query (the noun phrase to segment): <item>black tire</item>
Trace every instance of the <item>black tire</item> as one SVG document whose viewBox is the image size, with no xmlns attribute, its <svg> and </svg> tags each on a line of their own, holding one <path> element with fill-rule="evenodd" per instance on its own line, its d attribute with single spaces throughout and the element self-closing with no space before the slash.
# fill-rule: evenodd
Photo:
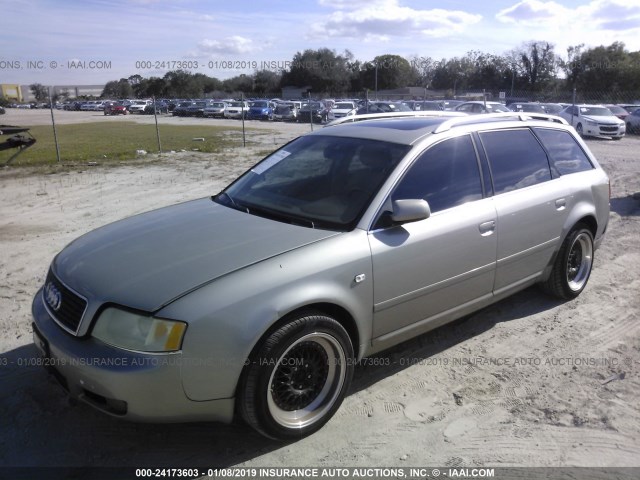
<svg viewBox="0 0 640 480">
<path fill-rule="evenodd" d="M 258 346 L 257 351 L 245 369 L 239 383 L 238 408 L 245 421 L 263 435 L 276 440 L 293 440 L 309 435 L 320 429 L 336 412 L 350 386 L 354 367 L 354 353 L 352 344 L 346 330 L 334 319 L 318 312 L 307 312 L 295 317 L 272 333 Z"/>
<path fill-rule="evenodd" d="M 582 137 L 584 136 L 583 132 L 583 128 L 581 123 L 578 123 L 576 127 L 576 130 L 578 134 Z"/>
<path fill-rule="evenodd" d="M 578 224 L 566 237 L 556 258 L 550 276 L 542 285 L 544 290 L 549 294 L 562 299 L 572 299 L 578 296 L 586 286 L 592 269 L 594 256 L 593 236 L 590 230 L 583 224 Z"/>
</svg>

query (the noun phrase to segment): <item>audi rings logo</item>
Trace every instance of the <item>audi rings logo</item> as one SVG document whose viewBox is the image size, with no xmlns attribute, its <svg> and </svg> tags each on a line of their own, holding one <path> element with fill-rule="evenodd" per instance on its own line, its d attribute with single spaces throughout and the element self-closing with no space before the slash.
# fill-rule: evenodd
<svg viewBox="0 0 640 480">
<path fill-rule="evenodd" d="M 58 311 L 61 306 L 62 302 L 62 295 L 58 288 L 51 282 L 48 282 L 44 288 L 44 297 L 46 302 L 54 311 Z"/>
</svg>

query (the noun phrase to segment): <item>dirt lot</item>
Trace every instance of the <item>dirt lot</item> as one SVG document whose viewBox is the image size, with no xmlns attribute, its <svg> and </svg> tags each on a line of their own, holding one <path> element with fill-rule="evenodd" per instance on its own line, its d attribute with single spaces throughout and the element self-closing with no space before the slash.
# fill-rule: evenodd
<svg viewBox="0 0 640 480">
<path fill-rule="evenodd" d="M 71 403 L 56 383 L 36 362 L 36 351 L 31 339 L 30 303 L 54 255 L 72 239 L 104 223 L 150 209 L 214 193 L 255 161 L 265 145 L 204 156 L 184 154 L 114 167 L 82 166 L 49 172 L 5 168 L 0 174 L 0 466 L 153 466 L 158 467 L 233 466 L 640 466 L 640 411 L 638 407 L 640 352 L 640 138 L 636 136 L 617 142 L 591 139 L 588 143 L 612 179 L 611 219 L 608 234 L 596 256 L 595 267 L 587 290 L 573 302 L 554 302 L 533 287 L 459 322 L 399 346 L 370 362 L 387 366 L 359 366 L 351 392 L 337 414 L 318 434 L 289 445 L 269 442 L 242 425 L 194 424 L 168 425 L 131 424 L 108 417 L 84 405 Z M 264 137 L 265 144 L 281 143 L 308 130 L 308 126 L 290 125 Z M 27 123 L 10 110 L 1 123 Z"/>
</svg>

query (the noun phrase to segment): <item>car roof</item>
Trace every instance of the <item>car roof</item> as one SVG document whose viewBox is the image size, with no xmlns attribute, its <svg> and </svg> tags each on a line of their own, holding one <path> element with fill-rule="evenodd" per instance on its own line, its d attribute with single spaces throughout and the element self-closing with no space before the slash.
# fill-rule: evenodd
<svg viewBox="0 0 640 480">
<path fill-rule="evenodd" d="M 406 145 L 412 145 L 429 134 L 435 134 L 445 132 L 457 126 L 468 126 L 482 124 L 495 124 L 509 122 L 509 127 L 513 128 L 515 122 L 522 122 L 520 126 L 527 125 L 529 121 L 534 121 L 537 126 L 553 127 L 559 125 L 569 125 L 566 121 L 556 116 L 547 114 L 526 112 L 513 112 L 466 116 L 393 116 L 397 114 L 371 114 L 366 120 L 347 122 L 338 125 L 328 126 L 323 129 L 315 131 L 307 135 L 326 135 L 377 140 Z"/>
</svg>

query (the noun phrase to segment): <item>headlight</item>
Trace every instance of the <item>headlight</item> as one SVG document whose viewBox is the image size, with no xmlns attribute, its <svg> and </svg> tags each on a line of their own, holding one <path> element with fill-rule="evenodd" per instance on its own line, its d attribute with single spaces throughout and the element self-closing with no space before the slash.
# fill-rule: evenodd
<svg viewBox="0 0 640 480">
<path fill-rule="evenodd" d="M 587 125 L 592 126 L 597 126 L 597 122 L 590 120 L 586 120 Z"/>
<path fill-rule="evenodd" d="M 125 349 L 147 352 L 170 352 L 179 350 L 181 346 L 183 337 L 187 327 L 186 323 L 159 319 L 129 312 L 115 308 L 108 308 L 102 312 L 92 332 L 92 336 L 108 344 Z"/>
</svg>

